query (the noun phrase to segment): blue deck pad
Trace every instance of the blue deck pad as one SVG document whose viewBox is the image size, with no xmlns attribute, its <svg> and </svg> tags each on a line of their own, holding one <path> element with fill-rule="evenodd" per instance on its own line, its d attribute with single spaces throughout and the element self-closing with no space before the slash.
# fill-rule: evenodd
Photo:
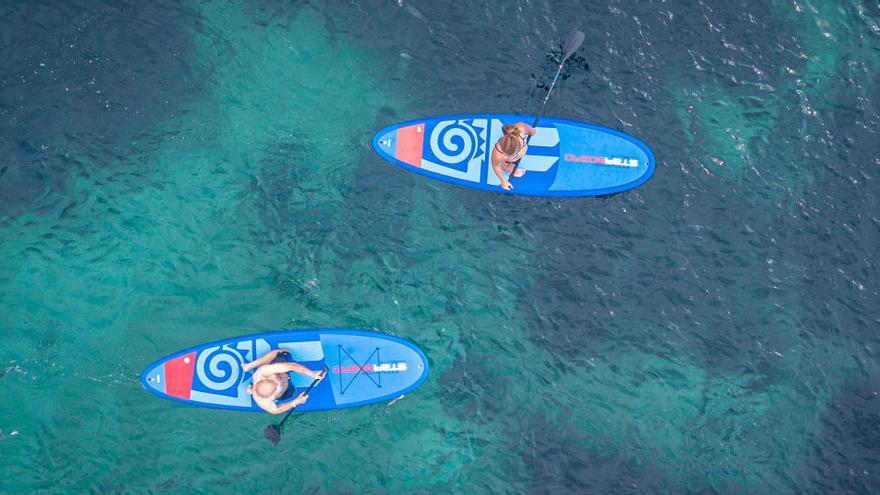
<svg viewBox="0 0 880 495">
<path fill-rule="evenodd" d="M 606 190 L 620 187 L 637 181 L 653 169 L 653 157 L 647 149 L 601 129 L 587 129 L 583 127 L 557 123 L 556 125 L 562 145 L 559 152 L 561 158 L 556 179 L 550 187 L 551 190 L 565 191 L 581 189 L 584 183 L 588 183 L 597 190 Z M 579 160 L 588 160 L 600 157 L 609 159 L 614 165 L 584 162 Z"/>
<path fill-rule="evenodd" d="M 540 121 L 535 135 L 530 140 L 527 155 L 521 160 L 520 168 L 526 171 L 525 177 L 513 179 L 513 194 L 544 196 L 587 196 L 612 194 L 636 187 L 650 178 L 655 167 L 653 153 L 640 141 L 618 131 L 586 123 L 544 116 Z M 376 133 L 372 146 L 381 157 L 408 170 L 443 181 L 474 188 L 506 193 L 500 186 L 500 180 L 491 168 L 491 154 L 495 144 L 503 134 L 502 125 L 519 122 L 532 123 L 535 116 L 503 114 L 455 115 L 426 118 L 389 126 Z"/>
<path fill-rule="evenodd" d="M 291 353 L 289 359 L 317 372 L 327 365 L 328 375 L 310 393 L 309 400 L 296 409 L 301 412 L 333 409 L 368 404 L 396 398 L 414 389 L 426 379 L 428 371 L 427 359 L 421 351 L 408 341 L 384 334 L 359 330 L 322 329 L 273 332 L 230 339 L 199 346 L 173 354 L 150 365 L 141 376 L 142 383 L 147 390 L 162 397 L 199 406 L 240 410 L 259 411 L 246 389 L 251 384 L 252 372 L 243 372 L 242 363 L 250 362 L 275 349 L 284 349 Z M 307 375 L 291 372 L 291 383 L 302 391 L 314 381 Z"/>
<path fill-rule="evenodd" d="M 354 405 L 371 401 L 373 396 L 386 394 L 391 391 L 404 389 L 411 383 L 412 377 L 422 374 L 419 368 L 423 361 L 419 351 L 410 347 L 398 345 L 388 345 L 387 339 L 370 337 L 358 337 L 330 334 L 322 334 L 321 341 L 326 356 L 325 362 L 330 371 L 331 384 L 336 405 Z"/>
</svg>

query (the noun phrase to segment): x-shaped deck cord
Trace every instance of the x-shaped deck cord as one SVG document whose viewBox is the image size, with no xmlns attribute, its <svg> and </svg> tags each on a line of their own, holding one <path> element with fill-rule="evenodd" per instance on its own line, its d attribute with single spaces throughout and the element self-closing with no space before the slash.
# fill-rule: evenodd
<svg viewBox="0 0 880 495">
<path fill-rule="evenodd" d="M 378 383 L 372 378 L 368 372 L 364 371 L 364 365 L 362 365 L 356 360 L 340 345 L 338 345 L 338 360 L 340 368 L 342 364 L 341 354 L 344 352 L 348 357 L 358 368 L 358 370 L 352 378 L 347 386 L 342 387 L 342 373 L 340 373 L 340 385 L 341 389 L 340 394 L 344 394 L 345 392 L 350 386 L 358 375 L 362 373 L 374 383 L 379 388 L 381 388 L 381 375 L 379 375 L 379 381 Z M 379 348 L 377 347 L 368 357 L 363 363 L 368 363 L 375 353 L 377 357 L 377 363 L 379 359 Z"/>
</svg>

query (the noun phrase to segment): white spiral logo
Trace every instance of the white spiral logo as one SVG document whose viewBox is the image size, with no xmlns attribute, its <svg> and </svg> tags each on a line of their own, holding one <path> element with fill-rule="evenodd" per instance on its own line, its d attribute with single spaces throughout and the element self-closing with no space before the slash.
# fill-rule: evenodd
<svg viewBox="0 0 880 495">
<path fill-rule="evenodd" d="M 218 346 L 202 350 L 198 356 L 196 366 L 198 377 L 202 384 L 211 390 L 222 391 L 228 389 L 238 382 L 241 372 L 241 363 L 242 359 L 239 353 L 231 348 Z"/>
<path fill-rule="evenodd" d="M 455 164 L 460 163 L 470 158 L 475 147 L 476 139 L 476 134 L 472 128 L 463 122 L 447 121 L 443 121 L 435 126 L 430 139 L 431 149 L 435 156 L 442 162 L 449 164 Z M 452 154 L 447 153 L 448 150 Z"/>
</svg>

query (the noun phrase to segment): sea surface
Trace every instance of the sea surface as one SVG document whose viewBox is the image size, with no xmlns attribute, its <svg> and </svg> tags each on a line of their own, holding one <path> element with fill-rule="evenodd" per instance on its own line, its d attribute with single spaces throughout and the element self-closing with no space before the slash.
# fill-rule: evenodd
<svg viewBox="0 0 880 495">
<path fill-rule="evenodd" d="M 877 1 L 377 1 L 40 1 L 0 2 L 0 493 L 879 493 L 880 483 L 880 6 Z M 433 371 L 421 388 L 392 403 L 293 417 L 278 448 L 262 437 L 269 415 L 196 408 L 155 397 L 137 379 L 147 363 L 186 347 L 247 333 L 313 327 L 363 327 L 407 338 L 425 350 Z M 562 41 L 573 28 L 586 33 L 585 43 L 567 63 L 545 114 L 617 128 L 644 141 L 658 158 L 654 177 L 639 188 L 608 198 L 540 199 L 466 189 L 413 174 L 379 159 L 369 145 L 375 130 L 392 123 L 432 115 L 481 112 L 536 113 L 559 61 Z"/>
</svg>

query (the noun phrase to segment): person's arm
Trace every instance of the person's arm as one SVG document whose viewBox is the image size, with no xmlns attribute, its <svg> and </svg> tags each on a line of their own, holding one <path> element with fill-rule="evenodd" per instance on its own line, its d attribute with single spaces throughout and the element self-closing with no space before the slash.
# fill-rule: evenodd
<svg viewBox="0 0 880 495">
<path fill-rule="evenodd" d="M 297 396 L 292 401 L 279 405 L 275 403 L 275 399 L 268 399 L 261 397 L 258 395 L 254 395 L 254 402 L 263 410 L 270 414 L 283 414 L 297 406 L 304 404 L 309 398 L 309 394 L 303 392 Z"/>
<path fill-rule="evenodd" d="M 314 371 L 298 363 L 292 362 L 286 362 L 284 363 L 276 363 L 265 365 L 261 368 L 260 372 L 266 374 L 271 374 L 284 373 L 292 371 L 298 373 L 308 376 L 314 379 L 323 378 L 323 371 Z"/>
<path fill-rule="evenodd" d="M 295 399 L 281 405 L 277 405 L 273 399 L 264 399 L 254 394 L 254 402 L 265 411 L 274 415 L 283 414 L 300 405 L 306 402 L 308 398 L 308 394 L 302 393 Z"/>
<path fill-rule="evenodd" d="M 284 352 L 289 352 L 282 349 L 277 349 L 271 351 L 267 353 L 261 357 L 249 363 L 242 363 L 242 367 L 245 372 L 271 362 L 276 358 L 278 354 Z"/>
<path fill-rule="evenodd" d="M 286 363 L 290 365 L 290 370 L 298 373 L 303 374 L 312 378 L 319 381 L 323 379 L 325 375 L 325 371 L 323 369 L 319 371 L 314 371 L 298 363 L 292 362 L 290 363 Z"/>
<path fill-rule="evenodd" d="M 531 136 L 533 137 L 536 133 L 536 129 L 529 125 L 521 122 L 516 124 L 518 126 L 525 132 Z"/>
<path fill-rule="evenodd" d="M 495 174 L 497 175 L 501 182 L 500 186 L 505 190 L 509 190 L 513 187 L 511 183 L 505 178 L 504 173 L 501 167 L 502 160 L 496 157 L 496 154 L 493 149 L 493 153 L 491 155 L 492 168 Z"/>
</svg>

